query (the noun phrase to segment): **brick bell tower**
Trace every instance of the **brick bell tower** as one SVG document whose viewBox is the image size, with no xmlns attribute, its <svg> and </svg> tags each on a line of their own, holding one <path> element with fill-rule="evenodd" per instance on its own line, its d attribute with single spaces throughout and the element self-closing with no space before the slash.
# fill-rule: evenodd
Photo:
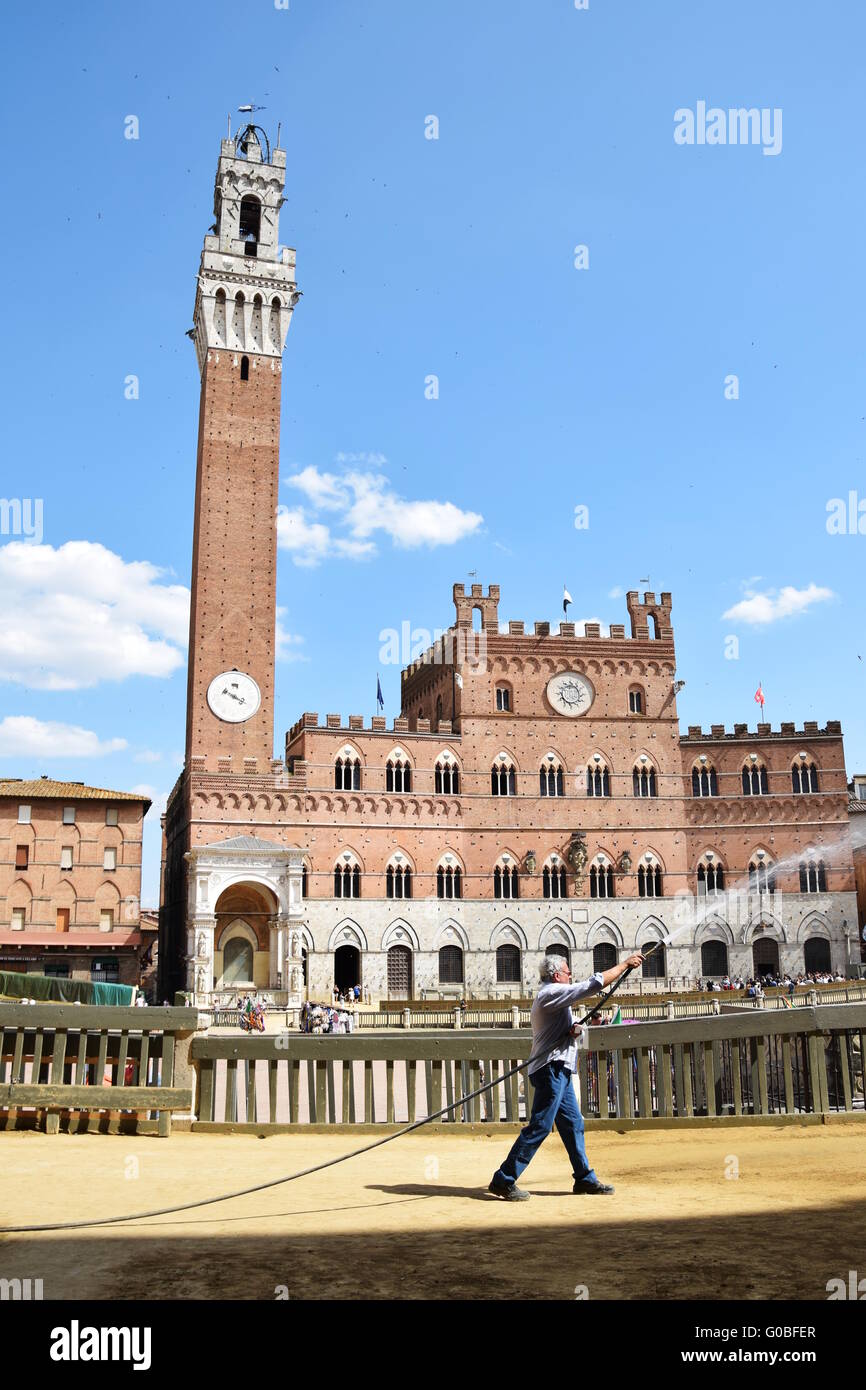
<svg viewBox="0 0 866 1390">
<path fill-rule="evenodd" d="M 215 181 L 214 226 L 204 240 L 195 303 L 193 336 L 201 374 L 201 386 L 192 566 L 186 745 L 186 766 L 234 774 L 269 772 L 273 753 L 277 530 L 282 353 L 297 298 L 294 250 L 278 247 L 279 213 L 285 199 L 286 152 L 271 148 L 264 130 L 249 124 L 233 139 L 223 139 Z"/>
</svg>

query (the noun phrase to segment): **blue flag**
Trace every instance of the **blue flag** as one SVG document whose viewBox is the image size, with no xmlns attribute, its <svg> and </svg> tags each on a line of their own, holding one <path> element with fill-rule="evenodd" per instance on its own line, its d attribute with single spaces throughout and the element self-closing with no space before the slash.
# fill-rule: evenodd
<svg viewBox="0 0 866 1390">
<path fill-rule="evenodd" d="M 377 693 L 376 698 L 378 707 L 382 710 L 384 710 L 384 699 L 382 694 L 380 681 L 377 674 Z"/>
</svg>

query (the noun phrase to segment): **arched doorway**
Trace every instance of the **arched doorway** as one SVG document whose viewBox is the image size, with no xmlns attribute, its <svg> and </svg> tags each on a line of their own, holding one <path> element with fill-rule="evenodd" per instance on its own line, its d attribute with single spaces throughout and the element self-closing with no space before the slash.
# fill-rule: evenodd
<svg viewBox="0 0 866 1390">
<path fill-rule="evenodd" d="M 826 939 L 819 937 L 811 937 L 806 941 L 804 949 L 804 961 L 806 973 L 828 973 L 831 969 L 831 957 L 830 944 Z"/>
<path fill-rule="evenodd" d="M 342 992 L 361 985 L 361 957 L 359 947 L 349 944 L 343 944 L 336 949 L 334 956 L 334 983 L 336 988 Z"/>
<path fill-rule="evenodd" d="M 601 942 L 593 948 L 593 973 L 604 972 L 617 964 L 617 953 L 616 948 L 611 942 Z"/>
<path fill-rule="evenodd" d="M 756 976 L 779 975 L 779 951 L 778 944 L 774 939 L 767 937 L 761 937 L 753 942 L 753 963 Z"/>
<path fill-rule="evenodd" d="M 558 958 L 570 967 L 570 952 L 569 947 L 561 943 L 556 942 L 546 946 L 546 956 Z"/>
<path fill-rule="evenodd" d="M 388 992 L 390 998 L 408 999 L 412 997 L 412 951 L 408 946 L 400 944 L 390 947 L 388 954 Z"/>
<path fill-rule="evenodd" d="M 660 979 L 666 977 L 666 948 L 662 945 L 643 961 L 642 968 L 642 977 L 649 979 Z M 644 949 L 652 943 L 646 943 Z"/>
<path fill-rule="evenodd" d="M 728 961 L 727 946 L 723 941 L 709 940 L 701 944 L 701 973 L 706 976 L 724 976 L 728 974 Z"/>
<path fill-rule="evenodd" d="M 252 985 L 254 977 L 254 957 L 252 944 L 243 937 L 237 936 L 227 941 L 223 953 L 222 985 L 227 986 Z"/>
</svg>

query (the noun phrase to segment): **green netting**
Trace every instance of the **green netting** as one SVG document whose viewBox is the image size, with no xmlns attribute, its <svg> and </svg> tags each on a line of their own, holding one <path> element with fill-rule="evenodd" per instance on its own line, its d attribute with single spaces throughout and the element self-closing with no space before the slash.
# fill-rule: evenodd
<svg viewBox="0 0 866 1390">
<path fill-rule="evenodd" d="M 112 1005 L 131 1006 L 135 992 L 134 986 L 105 983 L 98 983 L 51 976 L 0 971 L 0 998 L 14 999 L 31 998 L 41 1001 L 98 1005 Z"/>
</svg>

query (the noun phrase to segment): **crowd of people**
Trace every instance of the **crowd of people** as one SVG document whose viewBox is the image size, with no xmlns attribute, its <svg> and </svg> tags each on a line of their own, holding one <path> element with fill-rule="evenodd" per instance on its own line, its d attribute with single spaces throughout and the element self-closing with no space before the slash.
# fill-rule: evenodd
<svg viewBox="0 0 866 1390">
<path fill-rule="evenodd" d="M 762 997 L 765 987 L 786 989 L 792 996 L 798 987 L 806 987 L 815 984 L 845 983 L 845 977 L 839 972 L 819 972 L 801 973 L 794 977 L 787 972 L 782 972 L 777 976 L 771 973 L 745 979 L 739 975 L 732 979 L 728 974 L 722 978 L 700 979 L 696 983 L 698 991 L 719 992 L 736 990 L 745 991 L 748 997 Z"/>
</svg>

